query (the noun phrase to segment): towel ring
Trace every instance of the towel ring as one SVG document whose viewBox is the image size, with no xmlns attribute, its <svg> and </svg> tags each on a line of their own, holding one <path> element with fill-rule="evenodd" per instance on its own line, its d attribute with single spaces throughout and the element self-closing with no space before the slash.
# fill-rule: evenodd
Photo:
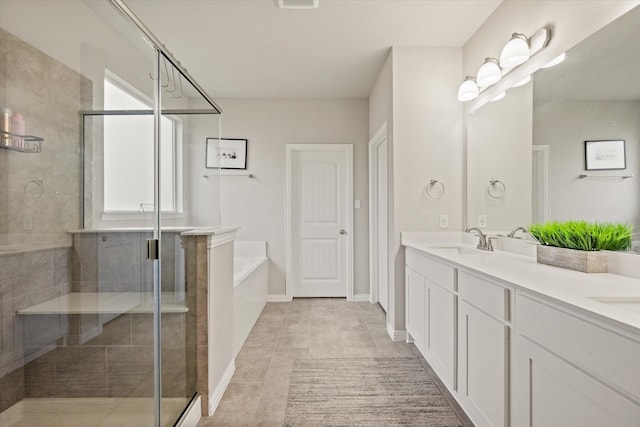
<svg viewBox="0 0 640 427">
<path fill-rule="evenodd" d="M 505 196 L 506 190 L 506 185 L 501 181 L 497 179 L 490 179 L 487 188 L 487 193 L 491 198 L 496 199 L 501 199 Z"/>
<path fill-rule="evenodd" d="M 443 183 L 432 178 L 425 188 L 425 192 L 428 197 L 433 200 L 438 200 L 442 198 L 445 192 L 445 187 Z M 440 188 L 439 195 L 436 188 Z"/>
<path fill-rule="evenodd" d="M 25 185 L 23 189 L 25 194 L 28 198 L 36 199 L 41 197 L 44 192 L 44 187 L 42 179 L 36 179 L 28 181 Z"/>
</svg>

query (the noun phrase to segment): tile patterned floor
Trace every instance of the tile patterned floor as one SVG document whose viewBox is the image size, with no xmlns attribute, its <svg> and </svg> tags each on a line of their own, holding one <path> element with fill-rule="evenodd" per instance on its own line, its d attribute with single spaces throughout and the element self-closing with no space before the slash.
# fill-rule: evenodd
<svg viewBox="0 0 640 427">
<path fill-rule="evenodd" d="M 236 371 L 214 415 L 201 420 L 199 427 L 222 426 L 281 426 L 285 418 L 290 376 L 294 358 L 375 357 L 416 357 L 415 347 L 402 342 L 392 342 L 386 331 L 384 313 L 378 304 L 348 302 L 344 299 L 306 298 L 287 303 L 268 303 L 236 359 Z"/>
</svg>

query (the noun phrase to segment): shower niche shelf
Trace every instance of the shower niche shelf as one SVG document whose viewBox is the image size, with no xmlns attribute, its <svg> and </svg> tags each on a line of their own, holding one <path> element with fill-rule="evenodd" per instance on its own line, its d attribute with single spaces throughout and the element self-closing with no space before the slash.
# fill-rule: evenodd
<svg viewBox="0 0 640 427">
<path fill-rule="evenodd" d="M 0 131 L 0 148 L 15 151 L 27 153 L 37 153 L 41 152 L 43 138 L 31 135 L 20 135 L 5 131 Z"/>
</svg>

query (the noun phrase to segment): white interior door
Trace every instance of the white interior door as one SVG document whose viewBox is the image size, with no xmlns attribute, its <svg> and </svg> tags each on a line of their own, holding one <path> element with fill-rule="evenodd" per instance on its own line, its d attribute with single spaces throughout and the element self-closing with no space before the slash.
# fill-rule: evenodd
<svg viewBox="0 0 640 427">
<path fill-rule="evenodd" d="M 288 242 L 287 295 L 293 297 L 347 297 L 352 300 L 352 216 L 351 212 L 352 184 L 352 146 L 339 144 L 288 145 Z"/>
<path fill-rule="evenodd" d="M 376 189 L 377 195 L 376 199 L 377 219 L 376 223 L 377 231 L 377 264 L 378 300 L 383 309 L 387 312 L 388 292 L 388 215 L 387 180 L 387 141 L 385 137 L 383 142 L 377 145 L 377 166 Z"/>
</svg>

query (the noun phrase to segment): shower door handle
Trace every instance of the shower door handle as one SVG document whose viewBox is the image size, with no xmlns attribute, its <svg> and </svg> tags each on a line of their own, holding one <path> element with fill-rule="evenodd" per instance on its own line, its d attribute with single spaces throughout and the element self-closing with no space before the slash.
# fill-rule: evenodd
<svg viewBox="0 0 640 427">
<path fill-rule="evenodd" d="M 346 235 L 347 233 L 347 231 L 343 229 L 340 229 L 339 233 L 342 235 Z"/>
</svg>

